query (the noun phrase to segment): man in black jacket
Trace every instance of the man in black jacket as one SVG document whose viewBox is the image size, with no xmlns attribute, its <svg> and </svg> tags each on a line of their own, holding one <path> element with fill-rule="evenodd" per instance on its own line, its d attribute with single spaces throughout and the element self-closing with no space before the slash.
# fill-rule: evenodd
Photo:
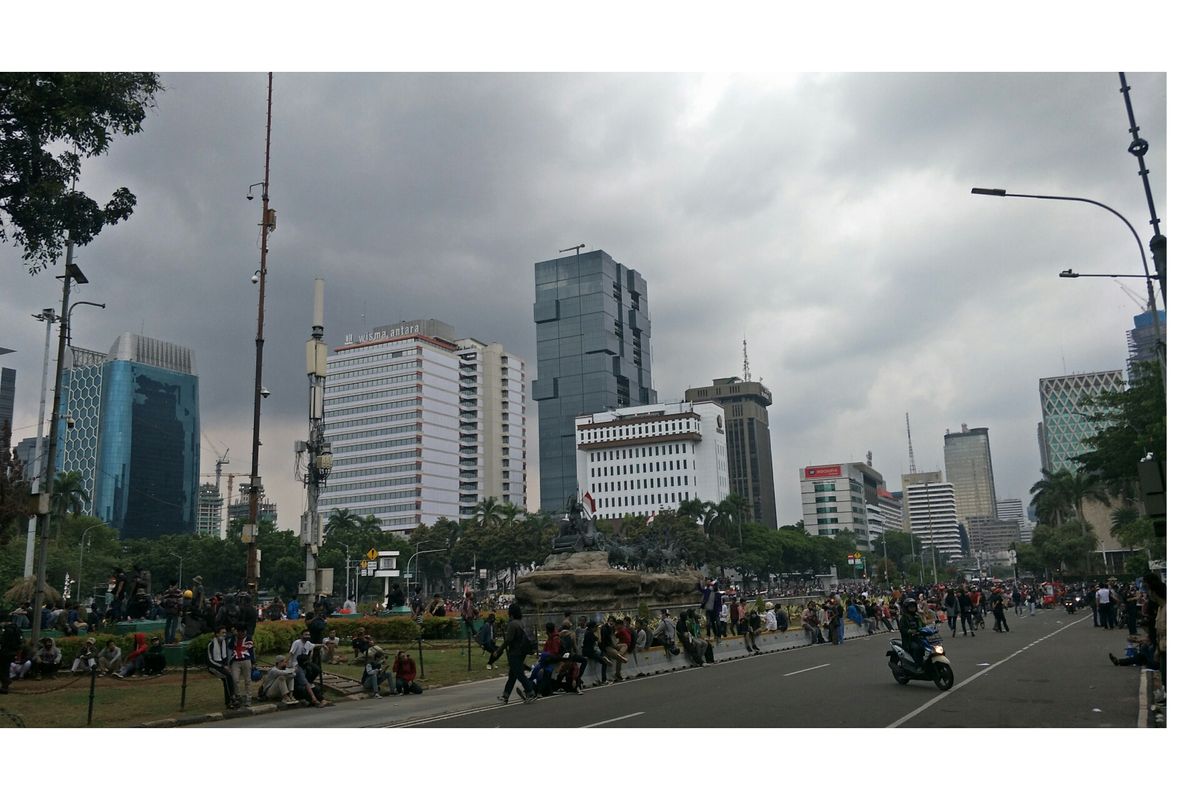
<svg viewBox="0 0 1200 800">
<path fill-rule="evenodd" d="M 902 612 L 898 621 L 898 625 L 903 647 L 912 657 L 916 667 L 920 668 L 924 658 L 924 648 L 921 638 L 920 630 L 923 626 L 920 618 L 917 613 L 917 601 L 913 598 L 909 597 L 904 599 L 902 606 Z"/>
<path fill-rule="evenodd" d="M 500 702 L 507 703 L 515 684 L 519 682 L 518 693 L 526 704 L 534 702 L 537 698 L 537 693 L 532 683 L 525 674 L 525 658 L 534 651 L 534 646 L 525 630 L 522 621 L 522 612 L 518 604 L 514 603 L 509 607 L 509 621 L 505 632 L 504 645 L 508 657 L 509 673 L 502 694 L 497 698 Z"/>
</svg>

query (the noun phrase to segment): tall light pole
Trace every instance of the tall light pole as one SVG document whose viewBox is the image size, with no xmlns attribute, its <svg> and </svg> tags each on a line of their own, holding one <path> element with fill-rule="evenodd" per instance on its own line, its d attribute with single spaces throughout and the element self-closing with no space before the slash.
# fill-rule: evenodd
<svg viewBox="0 0 1200 800">
<path fill-rule="evenodd" d="M 269 205 L 270 152 L 273 73 L 268 73 L 267 124 L 264 179 L 261 185 L 262 217 L 260 225 L 261 231 L 260 266 L 256 275 L 258 287 L 258 310 L 256 340 L 255 385 L 253 403 L 252 447 L 248 523 L 243 531 L 243 540 L 247 543 L 246 590 L 253 598 L 257 595 L 258 577 L 257 529 L 262 482 L 259 472 L 261 402 L 264 396 L 262 377 L 263 358 L 265 293 L 267 274 L 267 244 L 268 234 L 275 229 L 275 216 Z"/>
<path fill-rule="evenodd" d="M 182 565 L 184 560 L 182 556 L 168 550 L 168 555 L 175 557 L 179 561 L 178 568 L 178 585 L 182 588 Z"/>
<path fill-rule="evenodd" d="M 406 565 L 405 573 L 411 575 L 413 574 L 410 568 L 421 553 L 427 554 L 446 551 L 449 548 L 429 549 L 422 551 L 420 548 L 420 544 L 418 544 L 417 549 L 409 559 Z M 411 585 L 412 581 L 410 577 L 408 581 L 410 597 L 411 595 Z M 416 562 L 419 568 L 419 561 Z"/>
<path fill-rule="evenodd" d="M 1103 203 L 1091 199 L 1079 197 L 1013 193 L 1003 189 L 990 189 L 975 187 L 970 192 L 977 195 L 1080 202 L 1102 208 L 1120 219 L 1134 236 L 1143 266 L 1148 296 L 1148 306 L 1151 313 L 1156 342 L 1155 351 L 1160 368 L 1162 381 L 1165 389 L 1166 383 L 1166 357 L 1165 352 L 1166 344 L 1161 332 L 1153 281 L 1155 277 L 1165 279 L 1163 275 L 1152 275 L 1149 269 L 1143 245 L 1136 230 L 1126 218 L 1114 209 Z M 1165 268 L 1165 237 L 1163 237 L 1163 255 Z M 1060 273 L 1060 277 L 1074 277 L 1076 276 Z M 1165 309 L 1166 298 L 1164 293 L 1163 300 Z"/>
<path fill-rule="evenodd" d="M 52 323 L 57 322 L 58 318 L 53 308 L 46 308 L 32 318 L 46 322 L 43 370 L 39 401 L 39 406 L 34 461 L 36 467 L 30 493 L 38 495 L 42 475 L 45 467 L 41 462 L 43 446 L 43 425 L 45 418 L 45 399 L 48 376 L 51 328 Z M 31 577 L 34 573 L 34 557 L 37 526 L 37 516 L 30 518 L 28 525 L 24 571 L 24 577 Z"/>
<path fill-rule="evenodd" d="M 62 394 L 63 364 L 68 333 L 71 283 L 87 284 L 88 280 L 73 261 L 74 251 L 73 236 L 68 232 L 65 260 L 64 275 L 59 276 L 63 281 L 61 312 L 59 320 L 58 358 L 45 464 L 43 466 L 43 479 L 38 497 L 37 517 L 38 531 L 34 573 L 35 581 L 32 602 L 32 641 L 39 641 L 41 630 L 41 610 L 45 595 L 45 580 L 50 511 L 52 503 L 54 467 L 57 455 L 59 411 Z"/>
<path fill-rule="evenodd" d="M 105 527 L 105 523 L 100 523 L 96 525 L 90 526 L 81 534 L 80 545 L 80 550 L 79 569 L 77 573 L 77 579 L 80 589 L 80 597 L 82 600 L 82 592 L 84 584 L 83 579 L 83 569 L 84 547 L 85 537 L 87 537 L 87 543 L 90 548 L 90 538 L 88 535 L 91 530 L 100 527 Z"/>
<path fill-rule="evenodd" d="M 1149 171 L 1145 164 L 1144 157 L 1149 148 L 1149 144 L 1139 136 L 1139 128 L 1136 123 L 1130 96 L 1130 88 L 1126 81 L 1124 72 L 1120 72 L 1119 77 L 1130 126 L 1129 131 L 1133 140 L 1126 151 L 1138 159 L 1139 175 L 1142 179 L 1151 219 L 1149 221 L 1155 233 L 1148 242 L 1155 265 L 1165 310 L 1166 304 L 1167 238 L 1161 234 L 1160 221 L 1156 212 L 1148 177 Z"/>
</svg>

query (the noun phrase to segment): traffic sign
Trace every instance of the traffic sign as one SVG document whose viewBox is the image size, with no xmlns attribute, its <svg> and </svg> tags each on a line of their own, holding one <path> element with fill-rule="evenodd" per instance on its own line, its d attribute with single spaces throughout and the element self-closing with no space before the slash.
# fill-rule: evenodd
<svg viewBox="0 0 1200 800">
<path fill-rule="evenodd" d="M 378 557 L 378 552 L 375 548 L 371 548 L 367 555 L 367 560 L 375 561 Z"/>
</svg>

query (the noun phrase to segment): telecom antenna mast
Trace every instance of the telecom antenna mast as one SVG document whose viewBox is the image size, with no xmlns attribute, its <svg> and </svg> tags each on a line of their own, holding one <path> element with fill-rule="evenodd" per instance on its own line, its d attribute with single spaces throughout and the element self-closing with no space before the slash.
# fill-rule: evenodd
<svg viewBox="0 0 1200 800">
<path fill-rule="evenodd" d="M 744 336 L 743 341 L 743 380 L 749 383 L 752 379 L 749 365 L 747 341 Z"/>
<path fill-rule="evenodd" d="M 908 411 L 906 413 L 906 428 L 908 443 L 908 450 L 910 474 L 915 474 L 916 470 L 911 437 L 911 430 Z"/>
<path fill-rule="evenodd" d="M 299 588 L 298 595 L 303 609 L 311 609 L 316 593 L 316 557 L 323 540 L 323 528 L 318 510 L 319 491 L 326 482 L 332 467 L 331 445 L 325 440 L 323 418 L 324 390 L 327 371 L 327 345 L 324 341 L 323 309 L 324 279 L 315 278 L 313 323 L 311 337 L 306 343 L 307 372 L 309 381 L 309 435 L 307 441 L 296 441 L 295 448 L 297 459 L 297 476 L 306 486 L 306 506 L 301 521 L 301 541 L 305 555 L 305 579 Z M 300 470 L 300 457 L 307 453 L 307 462 L 304 469 Z"/>
</svg>

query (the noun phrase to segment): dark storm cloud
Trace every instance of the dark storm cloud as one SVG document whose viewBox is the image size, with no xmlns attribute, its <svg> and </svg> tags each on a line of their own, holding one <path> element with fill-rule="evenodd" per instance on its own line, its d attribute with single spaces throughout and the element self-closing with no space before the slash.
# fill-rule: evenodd
<svg viewBox="0 0 1200 800">
<path fill-rule="evenodd" d="M 864 458 L 868 449 L 892 485 L 908 464 L 903 412 L 911 411 L 918 466 L 941 468 L 941 434 L 963 422 L 991 427 L 999 493 L 1024 492 L 1036 478 L 1037 377 L 1073 370 L 1120 368 L 1124 362 L 1124 332 L 1137 308 L 1110 280 L 1059 281 L 1057 271 L 1128 272 L 1140 269 L 1131 236 L 1103 211 L 1086 206 L 970 196 L 971 185 L 1090 196 L 1121 209 L 1148 239 L 1145 208 L 1115 74 L 871 74 L 802 76 L 293 74 L 275 76 L 271 203 L 280 219 L 270 244 L 264 383 L 273 391 L 264 408 L 264 474 L 290 525 L 299 511 L 299 489 L 292 479 L 291 440 L 304 437 L 305 395 L 302 350 L 311 322 L 312 278 L 326 277 L 327 341 L 405 318 L 439 317 L 465 335 L 503 343 L 536 370 L 531 265 L 581 241 L 642 272 L 649 282 L 655 383 L 663 400 L 679 399 L 685 388 L 741 372 L 743 334 L 749 339 L 751 368 L 775 393 L 771 416 L 781 521 L 800 518 L 797 472 L 806 463 Z M 125 329 L 193 346 L 201 376 L 202 422 L 218 451 L 230 446 L 235 471 L 248 468 L 258 241 L 259 203 L 245 201 L 246 187 L 262 179 L 266 79 L 258 74 L 171 74 L 142 135 L 117 142 L 108 156 L 87 164 L 84 187 L 99 192 L 127 184 L 140 198 L 134 218 L 103 234 L 79 256 L 93 282 L 79 296 L 109 302 L 108 311 L 77 310 L 76 342 L 103 350 Z M 26 315 L 53 303 L 58 284 L 48 275 L 26 278 L 15 250 L 4 250 L 2 308 L 17 350 L 19 435 L 32 435 L 43 330 Z M 1161 217 L 1166 209 L 1165 76 L 1130 75 Z"/>
</svg>

